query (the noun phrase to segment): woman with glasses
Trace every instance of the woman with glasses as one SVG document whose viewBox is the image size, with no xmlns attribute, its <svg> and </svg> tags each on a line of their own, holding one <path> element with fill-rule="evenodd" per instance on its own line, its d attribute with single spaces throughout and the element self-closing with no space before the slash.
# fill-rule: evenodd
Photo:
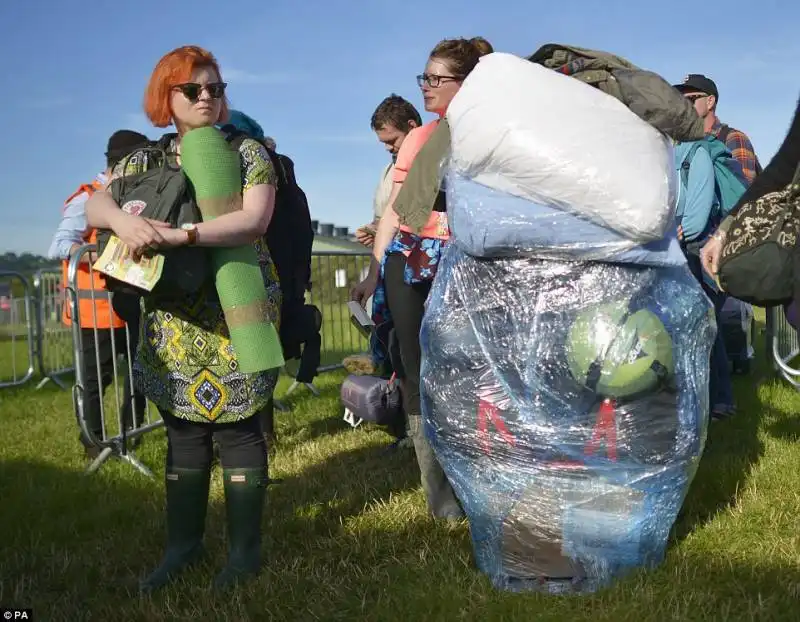
<svg viewBox="0 0 800 622">
<path fill-rule="evenodd" d="M 454 493 L 425 436 L 421 421 L 420 386 L 421 351 L 419 337 L 425 305 L 443 248 L 449 238 L 444 192 L 439 192 L 426 224 L 419 233 L 401 225 L 393 206 L 419 151 L 433 135 L 464 80 L 479 62 L 480 57 L 493 51 L 492 46 L 483 38 L 442 40 L 430 54 L 423 74 L 417 77 L 427 111 L 436 113 L 437 119 L 410 132 L 405 139 L 397 155 L 394 174 L 394 185 L 389 204 L 380 220 L 373 247 L 373 258 L 367 278 L 353 289 L 352 297 L 363 304 L 374 293 L 374 314 L 377 324 L 393 321 L 403 369 L 402 394 L 429 510 L 438 519 L 460 519 L 464 515 Z"/>
<path fill-rule="evenodd" d="M 166 553 L 160 566 L 140 584 L 144 593 L 159 588 L 201 556 L 212 460 L 212 438 L 216 438 L 220 449 L 226 505 L 229 562 L 214 582 L 221 589 L 256 574 L 260 568 L 261 518 L 267 480 L 267 453 L 258 412 L 268 403 L 277 381 L 278 369 L 249 375 L 240 372 L 213 281 L 205 285 L 199 293 L 168 303 L 145 298 L 143 337 L 134 369 L 136 384 L 158 408 L 166 426 L 168 441 L 166 462 L 167 538 Z M 87 218 L 93 227 L 112 230 L 136 254 L 188 244 L 211 248 L 254 244 L 268 296 L 267 311 L 271 320 L 277 324 L 281 296 L 277 275 L 264 238 L 274 208 L 276 175 L 265 149 L 256 140 L 245 139 L 239 149 L 243 196 L 241 209 L 185 229 L 176 229 L 122 211 L 108 192 L 97 192 L 87 204 Z M 189 45 L 170 52 L 158 62 L 146 90 L 144 106 L 147 116 L 157 128 L 174 124 L 178 131 L 165 150 L 173 164 L 180 164 L 181 137 L 191 130 L 212 126 L 229 117 L 224 84 L 216 59 L 204 49 Z M 111 178 L 142 173 L 157 164 L 147 151 L 140 151 L 119 163 Z"/>
</svg>

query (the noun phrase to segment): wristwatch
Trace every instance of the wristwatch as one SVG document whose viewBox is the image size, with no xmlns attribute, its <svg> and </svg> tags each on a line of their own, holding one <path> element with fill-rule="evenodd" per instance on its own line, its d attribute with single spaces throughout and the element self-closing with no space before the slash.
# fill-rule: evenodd
<svg viewBox="0 0 800 622">
<path fill-rule="evenodd" d="M 722 245 L 726 241 L 727 233 L 724 231 L 718 230 L 713 233 L 711 237 L 716 240 L 720 242 Z"/>
<path fill-rule="evenodd" d="M 197 243 L 198 235 L 197 228 L 196 224 L 188 223 L 181 226 L 182 230 L 187 232 L 188 240 L 188 245 L 193 246 Z"/>
</svg>

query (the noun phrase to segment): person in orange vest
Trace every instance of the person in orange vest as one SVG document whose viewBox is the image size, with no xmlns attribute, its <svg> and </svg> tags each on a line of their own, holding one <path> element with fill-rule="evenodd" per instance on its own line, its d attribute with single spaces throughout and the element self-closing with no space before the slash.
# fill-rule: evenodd
<svg viewBox="0 0 800 622">
<path fill-rule="evenodd" d="M 126 364 L 117 370 L 124 378 L 123 415 L 128 427 L 133 421 L 133 403 L 127 366 L 126 321 L 131 335 L 131 357 L 135 356 L 139 333 L 139 305 L 126 304 L 118 295 L 112 302 L 101 273 L 89 271 L 90 263 L 96 260 L 95 252 L 83 255 L 77 276 L 77 291 L 85 380 L 83 403 L 84 415 L 89 428 L 96 438 L 102 438 L 101 396 L 113 381 L 113 353 L 126 355 Z M 84 245 L 96 242 L 96 232 L 88 227 L 85 214 L 85 203 L 95 191 L 104 188 L 111 171 L 120 160 L 137 149 L 148 144 L 149 140 L 145 135 L 129 130 L 119 130 L 109 138 L 106 154 L 106 170 L 98 175 L 91 183 L 82 185 L 65 202 L 61 220 L 50 247 L 49 256 L 62 261 L 62 288 L 68 286 L 68 266 L 73 255 Z M 93 459 L 99 454 L 99 448 L 81 432 L 80 437 L 88 458 Z M 136 391 L 135 400 L 137 424 L 141 421 L 146 403 L 144 397 Z M 65 303 L 62 318 L 64 325 L 72 326 L 73 319 L 69 305 Z"/>
</svg>

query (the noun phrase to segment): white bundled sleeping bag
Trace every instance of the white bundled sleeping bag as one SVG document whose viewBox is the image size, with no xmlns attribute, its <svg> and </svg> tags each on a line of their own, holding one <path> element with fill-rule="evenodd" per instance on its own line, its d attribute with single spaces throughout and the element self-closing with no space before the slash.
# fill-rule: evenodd
<svg viewBox="0 0 800 622">
<path fill-rule="evenodd" d="M 621 101 L 577 80 L 510 54 L 494 53 L 483 57 L 448 107 L 447 116 L 451 131 L 451 165 L 454 170 L 486 186 L 536 202 L 581 215 L 640 243 L 661 239 L 672 224 L 677 183 L 671 141 L 629 110 Z"/>
</svg>

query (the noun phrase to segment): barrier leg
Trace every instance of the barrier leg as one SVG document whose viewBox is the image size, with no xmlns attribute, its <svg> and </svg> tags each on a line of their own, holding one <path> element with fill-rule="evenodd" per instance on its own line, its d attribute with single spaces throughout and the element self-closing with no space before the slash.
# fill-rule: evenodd
<svg viewBox="0 0 800 622">
<path fill-rule="evenodd" d="M 39 390 L 45 386 L 48 382 L 52 382 L 57 385 L 60 389 L 65 390 L 68 388 L 66 383 L 61 380 L 58 376 L 46 376 L 36 385 L 36 390 Z"/>
<path fill-rule="evenodd" d="M 132 340 L 140 338 L 140 331 L 116 328 L 97 328 L 98 318 L 94 317 L 90 328 L 81 328 L 80 317 L 79 290 L 77 280 L 77 268 L 82 255 L 94 250 L 94 246 L 86 245 L 75 254 L 70 262 L 66 292 L 72 319 L 72 354 L 75 373 L 75 383 L 73 387 L 73 401 L 82 437 L 99 452 L 86 469 L 86 474 L 96 473 L 109 459 L 115 458 L 125 462 L 147 477 L 153 477 L 152 471 L 130 452 L 130 442 L 163 425 L 163 421 L 152 422 L 145 404 L 139 404 L 145 410 L 140 420 L 136 394 L 132 389 L 132 373 L 131 363 L 133 356 Z M 108 292 L 90 290 L 91 308 L 95 311 L 98 298 L 104 295 L 111 303 L 112 297 Z M 108 390 L 112 391 L 114 416 L 107 416 L 104 396 Z M 108 304 L 108 326 L 114 326 L 113 307 Z M 60 386 L 61 382 L 56 373 L 50 372 L 45 376 Z M 97 400 L 99 396 L 99 403 L 87 406 L 86 399 Z M 95 411 L 99 410 L 99 428 Z M 87 386 L 92 392 L 87 398 Z M 123 371 L 120 359 L 125 362 Z"/>
<path fill-rule="evenodd" d="M 141 473 L 146 476 L 152 478 L 153 474 L 151 470 L 140 461 L 132 454 L 127 452 L 116 455 L 118 458 L 126 462 L 132 466 Z"/>
<path fill-rule="evenodd" d="M 91 463 L 87 468 L 85 472 L 87 475 L 96 472 L 108 459 L 112 457 L 113 453 L 112 447 L 108 446 L 103 448 L 98 456 Z"/>
<path fill-rule="evenodd" d="M 318 389 L 311 383 L 302 383 L 302 385 L 306 387 L 314 396 L 318 397 L 320 394 Z M 294 381 L 290 387 L 287 391 L 286 396 L 288 396 L 294 392 L 301 385 L 298 381 Z"/>
</svg>

